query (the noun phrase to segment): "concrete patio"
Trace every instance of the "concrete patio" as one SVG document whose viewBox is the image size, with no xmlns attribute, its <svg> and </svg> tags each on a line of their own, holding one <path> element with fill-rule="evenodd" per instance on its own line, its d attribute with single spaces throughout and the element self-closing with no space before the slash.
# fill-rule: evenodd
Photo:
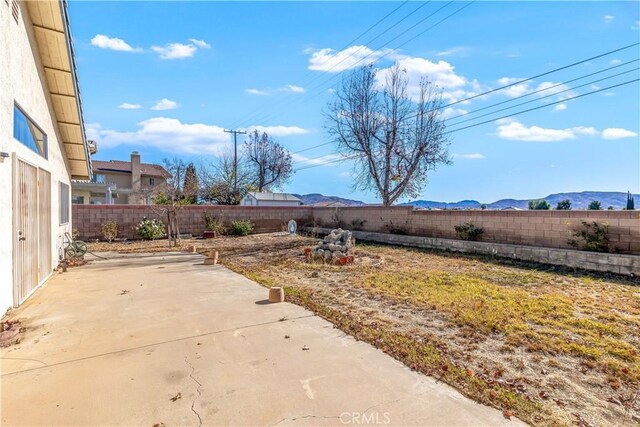
<svg viewBox="0 0 640 427">
<path fill-rule="evenodd" d="M 145 254 L 126 255 L 102 254 L 109 260 L 93 259 L 89 264 L 55 276 L 19 309 L 12 311 L 8 317 L 20 319 L 27 329 L 21 343 L 1 350 L 1 422 L 6 425 L 387 425 L 522 425 L 517 419 L 506 420 L 500 412 L 467 399 L 453 389 L 409 369 L 377 349 L 351 338 L 309 311 L 289 303 L 265 304 L 267 289 L 221 266 L 205 266 L 199 254 Z"/>
</svg>

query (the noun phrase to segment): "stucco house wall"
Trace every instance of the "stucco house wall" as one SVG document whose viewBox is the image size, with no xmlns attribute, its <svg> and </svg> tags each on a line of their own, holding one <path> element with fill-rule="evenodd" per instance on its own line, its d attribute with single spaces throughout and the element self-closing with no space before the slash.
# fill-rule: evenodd
<svg viewBox="0 0 640 427">
<path fill-rule="evenodd" d="M 13 241 L 14 237 L 12 191 L 12 165 L 14 156 L 51 173 L 52 245 L 51 250 L 52 258 L 51 271 L 57 266 L 65 232 L 71 230 L 71 216 L 67 224 L 60 224 L 60 196 L 59 192 L 60 182 L 67 184 L 70 190 L 70 170 L 55 120 L 51 99 L 47 87 L 43 69 L 39 59 L 36 42 L 25 2 L 19 2 L 20 8 L 19 18 L 17 24 L 11 13 L 11 5 L 1 1 L 0 6 L 0 151 L 11 155 L 0 164 L 0 315 L 13 305 Z M 43 158 L 13 138 L 13 125 L 14 103 L 18 104 L 43 131 L 47 135 L 48 147 L 48 159 Z"/>
</svg>

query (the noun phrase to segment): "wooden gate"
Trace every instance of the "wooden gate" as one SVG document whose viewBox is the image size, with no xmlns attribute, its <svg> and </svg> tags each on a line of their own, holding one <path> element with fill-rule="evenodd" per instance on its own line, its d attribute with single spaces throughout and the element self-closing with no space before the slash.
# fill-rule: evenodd
<svg viewBox="0 0 640 427">
<path fill-rule="evenodd" d="M 13 235 L 14 249 L 13 261 L 14 265 L 14 307 L 19 305 L 50 275 L 51 267 L 51 180 L 49 173 L 14 157 L 13 178 L 13 219 L 14 231 Z"/>
</svg>

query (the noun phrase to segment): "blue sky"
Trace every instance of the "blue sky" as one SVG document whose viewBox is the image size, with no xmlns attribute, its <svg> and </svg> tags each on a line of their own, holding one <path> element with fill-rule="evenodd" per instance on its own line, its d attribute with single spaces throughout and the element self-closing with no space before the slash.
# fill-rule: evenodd
<svg viewBox="0 0 640 427">
<path fill-rule="evenodd" d="M 640 2 L 476 2 L 410 42 L 406 42 L 467 3 L 409 2 L 352 44 L 348 43 L 398 6 L 396 2 L 71 2 L 69 6 L 88 136 L 99 141 L 98 160 L 127 159 L 132 150 L 140 151 L 144 162 L 159 162 L 164 158 L 178 157 L 201 164 L 215 162 L 216 156 L 230 148 L 230 136 L 221 131 L 225 128 L 263 128 L 292 152 L 328 142 L 322 111 L 333 96 L 330 89 L 364 56 L 362 64 L 373 60 L 381 71 L 399 61 L 414 84 L 424 74 L 439 84 L 450 102 L 640 41 Z M 450 150 L 455 163 L 432 172 L 421 199 L 448 201 L 471 199 L 488 202 L 507 197 L 532 198 L 558 192 L 591 190 L 640 192 L 640 86 L 637 82 L 518 116 L 453 133 Z M 639 58 L 638 46 L 486 96 L 453 106 L 444 115 L 460 114 Z M 349 161 L 298 170 L 284 190 L 297 193 L 322 193 L 376 202 L 376 195 L 352 190 Z M 639 78 L 636 62 L 539 94 L 552 96 L 541 100 L 535 95 L 516 102 L 536 99 L 528 105 L 469 121 L 466 125 Z M 335 148 L 330 144 L 294 155 L 296 169 L 333 159 Z M 558 94 L 554 92 L 626 71 L 623 75 Z M 493 110 L 487 110 L 449 121 L 449 129 L 456 129 L 455 123 Z M 406 19 L 387 32 L 379 35 L 407 15 Z"/>
</svg>

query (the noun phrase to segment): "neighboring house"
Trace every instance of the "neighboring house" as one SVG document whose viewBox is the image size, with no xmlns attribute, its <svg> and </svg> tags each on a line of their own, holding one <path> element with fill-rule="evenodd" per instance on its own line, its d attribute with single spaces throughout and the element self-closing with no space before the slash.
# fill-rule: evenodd
<svg viewBox="0 0 640 427">
<path fill-rule="evenodd" d="M 170 174 L 161 165 L 142 163 L 139 153 L 134 151 L 131 155 L 131 162 L 113 160 L 109 161 L 93 161 L 93 179 L 89 181 L 72 181 L 72 203 L 77 204 L 153 204 L 153 194 L 162 190 Z"/>
<path fill-rule="evenodd" d="M 241 200 L 240 205 L 245 206 L 299 206 L 303 204 L 301 200 L 291 194 L 285 193 L 257 192 L 250 192 Z"/>
<path fill-rule="evenodd" d="M 91 180 L 90 149 L 86 140 L 66 1 L 28 1 L 4 0 L 0 5 L 0 184 L 0 310 L 18 306 L 49 278 L 64 253 L 64 233 L 71 232 L 70 185 L 72 179 Z"/>
</svg>

